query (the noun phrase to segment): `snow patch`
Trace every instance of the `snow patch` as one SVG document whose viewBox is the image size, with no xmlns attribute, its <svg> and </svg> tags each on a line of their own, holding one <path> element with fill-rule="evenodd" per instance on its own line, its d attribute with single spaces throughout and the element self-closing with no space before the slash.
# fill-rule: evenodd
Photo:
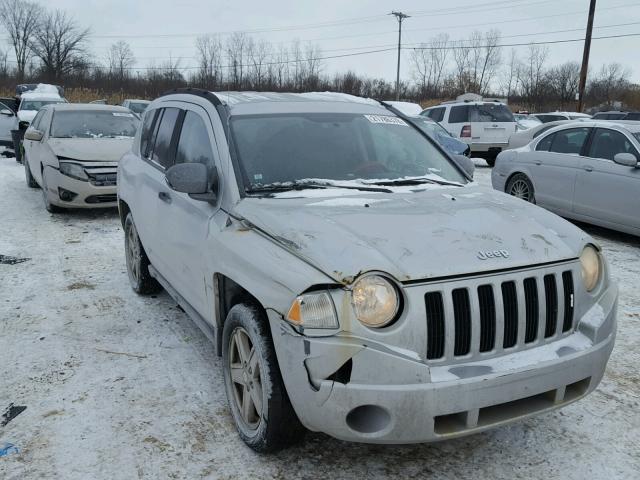
<svg viewBox="0 0 640 480">
<path fill-rule="evenodd" d="M 309 204 L 309 206 L 338 207 L 336 206 L 354 206 L 363 207 L 370 204 L 382 202 L 389 201 L 389 199 L 375 199 L 363 198 L 360 197 L 356 198 L 335 198 Z"/>
</svg>

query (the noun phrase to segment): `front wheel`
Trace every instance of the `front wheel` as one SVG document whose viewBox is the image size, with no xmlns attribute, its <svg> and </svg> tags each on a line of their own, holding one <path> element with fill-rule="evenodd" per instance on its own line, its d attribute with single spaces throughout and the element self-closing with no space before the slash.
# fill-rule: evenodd
<svg viewBox="0 0 640 480">
<path fill-rule="evenodd" d="M 256 306 L 247 304 L 236 304 L 229 312 L 223 328 L 222 353 L 225 388 L 232 415 L 241 438 L 249 447 L 258 452 L 272 452 L 299 441 L 305 432 L 292 407 L 282 380 L 273 344 L 268 329 L 267 318 L 263 311 Z"/>
<path fill-rule="evenodd" d="M 126 217 L 124 226 L 125 238 L 125 256 L 128 275 L 131 287 L 137 294 L 150 294 L 159 292 L 162 288 L 158 282 L 152 277 L 149 271 L 150 262 L 142 245 L 133 220 L 132 214 L 128 213 Z"/>
<path fill-rule="evenodd" d="M 531 203 L 535 203 L 534 187 L 528 177 L 525 174 L 519 173 L 512 176 L 508 182 L 506 188 L 506 193 Z"/>
</svg>

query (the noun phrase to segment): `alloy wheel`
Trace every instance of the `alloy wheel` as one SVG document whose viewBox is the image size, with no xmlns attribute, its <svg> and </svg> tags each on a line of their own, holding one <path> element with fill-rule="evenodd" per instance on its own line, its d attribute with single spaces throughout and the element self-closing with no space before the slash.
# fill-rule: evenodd
<svg viewBox="0 0 640 480">
<path fill-rule="evenodd" d="M 262 385 L 260 375 L 259 353 L 253 344 L 246 330 L 238 326 L 231 335 L 229 349 L 229 369 L 235 405 L 243 421 L 248 429 L 255 430 L 259 427 L 262 415 L 263 405 Z"/>
<path fill-rule="evenodd" d="M 132 276 L 133 283 L 137 283 L 140 277 L 140 246 L 137 237 L 137 232 L 133 223 L 128 230 L 127 239 L 127 250 L 126 248 L 129 274 Z"/>
<path fill-rule="evenodd" d="M 531 201 L 531 188 L 525 180 L 519 179 L 512 184 L 510 191 L 510 194 L 516 197 L 529 202 Z"/>
</svg>

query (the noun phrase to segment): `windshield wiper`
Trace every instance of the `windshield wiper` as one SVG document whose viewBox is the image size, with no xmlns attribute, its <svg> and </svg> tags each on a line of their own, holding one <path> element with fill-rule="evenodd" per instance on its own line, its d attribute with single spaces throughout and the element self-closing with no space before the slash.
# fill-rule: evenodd
<svg viewBox="0 0 640 480">
<path fill-rule="evenodd" d="M 267 184 L 254 187 L 245 190 L 246 193 L 275 193 L 285 191 L 312 189 L 318 189 L 337 188 L 386 193 L 393 193 L 389 189 L 372 186 L 362 185 L 347 185 L 338 183 L 334 183 L 330 181 L 325 182 L 305 181 L 296 181 L 294 182 Z"/>
<path fill-rule="evenodd" d="M 386 186 L 407 186 L 418 185 L 426 183 L 451 186 L 462 186 L 462 184 L 453 182 L 449 182 L 444 180 L 436 179 L 429 177 L 414 177 L 410 178 L 403 178 L 392 180 L 388 180 L 374 181 L 366 184 Z"/>
</svg>

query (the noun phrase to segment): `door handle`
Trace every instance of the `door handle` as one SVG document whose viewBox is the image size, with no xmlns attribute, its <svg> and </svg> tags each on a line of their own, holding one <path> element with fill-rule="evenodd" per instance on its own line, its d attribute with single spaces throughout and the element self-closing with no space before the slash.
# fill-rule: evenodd
<svg viewBox="0 0 640 480">
<path fill-rule="evenodd" d="M 542 162 L 538 160 L 537 161 L 536 159 L 535 164 L 539 166 L 540 164 L 541 166 Z"/>
<path fill-rule="evenodd" d="M 169 194 L 166 192 L 162 191 L 158 193 L 158 198 L 163 201 L 167 203 L 171 203 L 171 198 Z"/>
<path fill-rule="evenodd" d="M 584 170 L 588 172 L 592 172 L 593 171 L 593 167 L 592 167 L 588 165 L 584 167 Z"/>
</svg>

